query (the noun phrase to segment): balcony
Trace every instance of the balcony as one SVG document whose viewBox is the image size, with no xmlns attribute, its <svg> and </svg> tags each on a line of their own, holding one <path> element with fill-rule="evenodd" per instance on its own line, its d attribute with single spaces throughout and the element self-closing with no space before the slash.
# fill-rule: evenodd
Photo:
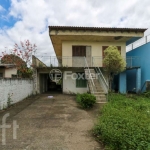
<svg viewBox="0 0 150 150">
<path fill-rule="evenodd" d="M 90 57 L 77 57 L 65 56 L 61 57 L 55 56 L 39 56 L 41 57 L 36 57 L 48 67 L 83 67 L 87 66 L 86 63 L 87 61 L 88 66 L 91 67 L 103 67 L 103 58 L 98 56 Z M 124 57 L 122 58 L 126 60 L 126 66 L 127 68 L 140 67 L 140 59 L 141 58 L 133 56 L 135 57 Z M 43 67 L 39 65 L 37 66 L 35 67 Z"/>
</svg>

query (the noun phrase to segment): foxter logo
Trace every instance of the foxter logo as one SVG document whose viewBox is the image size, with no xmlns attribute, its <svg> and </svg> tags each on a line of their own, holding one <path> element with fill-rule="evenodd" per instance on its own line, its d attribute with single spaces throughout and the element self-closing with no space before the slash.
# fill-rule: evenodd
<svg viewBox="0 0 150 150">
<path fill-rule="evenodd" d="M 7 125 L 6 123 L 6 119 L 9 117 L 9 113 L 8 113 L 4 115 L 2 119 L 2 125 L 0 125 L 0 127 L 2 130 L 2 145 L 6 145 L 6 129 L 12 128 L 11 127 L 11 125 Z M 17 130 L 19 127 L 19 125 L 17 125 L 17 121 L 15 119 L 13 122 L 13 139 L 17 139 Z"/>
</svg>

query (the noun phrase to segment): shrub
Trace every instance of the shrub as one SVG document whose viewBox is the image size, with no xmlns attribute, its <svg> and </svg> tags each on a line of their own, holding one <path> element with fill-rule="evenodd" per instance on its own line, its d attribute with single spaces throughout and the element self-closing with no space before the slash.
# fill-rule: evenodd
<svg viewBox="0 0 150 150">
<path fill-rule="evenodd" d="M 98 118 L 98 121 L 93 130 L 94 134 L 98 139 L 99 140 L 103 141 L 105 145 L 110 146 L 108 147 L 112 150 L 150 150 L 150 102 L 140 97 L 136 99 L 137 100 L 128 98 L 124 95 L 115 94 L 117 95 L 115 96 L 114 94 L 114 99 L 113 99 L 103 107 L 101 117 Z M 117 98 L 120 97 L 120 99 Z"/>
<path fill-rule="evenodd" d="M 77 94 L 76 97 L 77 104 L 78 103 L 82 102 L 81 101 L 81 94 Z"/>
<path fill-rule="evenodd" d="M 77 102 L 84 108 L 92 108 L 93 106 L 96 102 L 96 97 L 93 95 L 86 93 L 82 94 L 77 94 L 76 99 Z"/>
<path fill-rule="evenodd" d="M 148 98 L 150 98 L 150 91 L 146 91 L 148 92 L 144 92 L 143 95 Z"/>
</svg>

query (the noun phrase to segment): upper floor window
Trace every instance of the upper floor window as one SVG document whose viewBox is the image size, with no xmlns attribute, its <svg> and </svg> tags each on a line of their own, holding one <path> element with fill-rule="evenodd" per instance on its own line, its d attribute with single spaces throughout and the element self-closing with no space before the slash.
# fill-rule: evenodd
<svg viewBox="0 0 150 150">
<path fill-rule="evenodd" d="M 86 58 L 86 46 L 72 46 L 72 56 L 76 56 L 83 57 L 85 56 Z"/>
</svg>

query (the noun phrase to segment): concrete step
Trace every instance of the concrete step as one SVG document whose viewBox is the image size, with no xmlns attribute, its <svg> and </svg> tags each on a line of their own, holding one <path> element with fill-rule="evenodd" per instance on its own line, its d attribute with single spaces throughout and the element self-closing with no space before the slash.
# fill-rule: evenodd
<svg viewBox="0 0 150 150">
<path fill-rule="evenodd" d="M 92 78 L 91 77 L 93 78 L 93 83 L 96 77 L 95 75 L 84 75 L 88 78 Z"/>
<path fill-rule="evenodd" d="M 87 74 L 92 73 L 92 74 L 96 74 L 95 71 L 84 71 L 86 75 Z"/>
<path fill-rule="evenodd" d="M 94 94 L 101 94 L 105 95 L 105 92 L 94 92 Z"/>
<path fill-rule="evenodd" d="M 99 90 L 103 90 L 103 88 L 99 86 L 94 86 L 94 89 Z"/>
<path fill-rule="evenodd" d="M 97 98 L 104 99 L 102 98 L 106 99 L 106 96 L 104 95 L 95 95 L 95 94 L 93 95 Z"/>
<path fill-rule="evenodd" d="M 105 97 L 106 99 L 106 96 L 103 92 L 102 94 L 100 93 L 95 93 L 93 94 L 97 97 Z"/>
<path fill-rule="evenodd" d="M 89 74 L 96 76 L 96 74 L 94 73 L 85 73 L 85 75 L 91 75 Z"/>
<path fill-rule="evenodd" d="M 106 103 L 108 101 L 103 101 L 97 100 L 96 103 Z"/>
<path fill-rule="evenodd" d="M 83 71 L 87 72 L 91 72 L 95 73 L 95 70 L 90 70 L 86 69 Z"/>
<path fill-rule="evenodd" d="M 95 70 L 93 69 L 83 69 L 86 71 L 91 70 L 89 71 L 94 71 L 95 73 Z"/>
<path fill-rule="evenodd" d="M 96 92 L 101 91 L 102 91 L 104 90 L 100 87 L 93 86 L 89 85 L 90 88 L 94 87 L 92 88 L 96 90 Z"/>
<path fill-rule="evenodd" d="M 95 102 L 98 104 L 106 104 L 108 102 Z"/>
<path fill-rule="evenodd" d="M 101 89 L 102 90 L 99 89 L 94 89 L 93 88 L 94 92 L 105 92 Z M 91 86 L 89 89 L 93 90 L 92 89 Z"/>
<path fill-rule="evenodd" d="M 105 99 L 96 99 L 96 102 L 107 102 L 107 100 Z"/>
<path fill-rule="evenodd" d="M 100 98 L 96 98 L 96 101 L 103 101 L 103 102 L 107 101 L 105 97 L 105 99 Z"/>
<path fill-rule="evenodd" d="M 104 89 L 100 86 L 95 86 L 97 85 L 93 86 L 94 88 L 99 89 Z"/>
</svg>

